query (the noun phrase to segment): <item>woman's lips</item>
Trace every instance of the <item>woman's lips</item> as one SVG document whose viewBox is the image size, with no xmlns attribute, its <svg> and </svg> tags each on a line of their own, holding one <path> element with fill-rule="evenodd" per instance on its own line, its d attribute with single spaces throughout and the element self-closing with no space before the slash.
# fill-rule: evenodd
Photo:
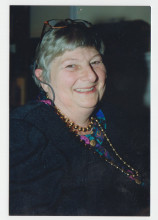
<svg viewBox="0 0 158 220">
<path fill-rule="evenodd" d="M 81 93 L 88 93 L 95 92 L 96 91 L 96 87 L 94 85 L 93 87 L 85 88 L 79 88 L 75 89 L 76 92 Z"/>
</svg>

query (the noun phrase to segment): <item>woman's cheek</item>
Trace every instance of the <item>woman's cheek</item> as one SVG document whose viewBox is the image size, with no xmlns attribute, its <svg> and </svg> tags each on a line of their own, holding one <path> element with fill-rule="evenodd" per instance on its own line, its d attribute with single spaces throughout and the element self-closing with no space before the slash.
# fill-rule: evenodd
<svg viewBox="0 0 158 220">
<path fill-rule="evenodd" d="M 107 78 L 106 73 L 106 71 L 100 71 L 99 77 L 102 82 L 105 82 L 106 80 L 106 76 Z"/>
</svg>

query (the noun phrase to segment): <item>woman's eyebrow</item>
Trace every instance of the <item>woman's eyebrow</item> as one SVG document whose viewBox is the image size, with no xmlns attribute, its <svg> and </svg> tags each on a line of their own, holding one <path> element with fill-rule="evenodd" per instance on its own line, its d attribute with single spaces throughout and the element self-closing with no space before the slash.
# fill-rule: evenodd
<svg viewBox="0 0 158 220">
<path fill-rule="evenodd" d="M 92 57 L 92 59 L 96 57 L 101 57 L 101 55 L 99 53 L 95 55 Z"/>
<path fill-rule="evenodd" d="M 78 58 L 75 58 L 72 57 L 68 58 L 62 59 L 64 60 L 60 63 L 62 64 L 67 63 L 65 62 L 78 61 L 82 61 Z M 96 57 L 100 57 L 102 56 L 98 53 L 96 54 L 90 58 L 90 60 L 94 59 Z"/>
<path fill-rule="evenodd" d="M 79 59 L 75 58 L 68 58 L 64 59 L 61 63 L 63 64 L 67 62 L 74 61 L 81 61 Z"/>
</svg>

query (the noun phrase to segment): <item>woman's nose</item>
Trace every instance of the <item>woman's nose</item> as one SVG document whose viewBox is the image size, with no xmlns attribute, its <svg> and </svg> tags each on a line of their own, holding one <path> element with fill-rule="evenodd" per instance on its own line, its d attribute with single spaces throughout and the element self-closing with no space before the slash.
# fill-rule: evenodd
<svg viewBox="0 0 158 220">
<path fill-rule="evenodd" d="M 85 81 L 87 80 L 91 82 L 96 82 L 98 77 L 96 73 L 93 68 L 89 65 L 90 66 L 86 66 L 88 67 L 84 68 L 83 72 L 83 76 L 82 80 L 86 80 Z"/>
</svg>

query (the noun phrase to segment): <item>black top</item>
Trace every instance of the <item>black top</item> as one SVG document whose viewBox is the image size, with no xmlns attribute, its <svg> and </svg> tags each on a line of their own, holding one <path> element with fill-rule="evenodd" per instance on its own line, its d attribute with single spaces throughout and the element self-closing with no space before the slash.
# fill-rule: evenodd
<svg viewBox="0 0 158 220">
<path fill-rule="evenodd" d="M 42 103 L 32 103 L 16 109 L 11 115 L 10 128 L 10 204 L 9 211 L 10 215 L 40 215 L 85 216 L 89 215 L 94 216 L 128 216 L 149 215 L 148 209 L 149 207 L 149 177 L 148 173 L 149 159 L 146 150 L 142 151 L 141 144 L 144 150 L 147 144 L 145 140 L 145 146 L 143 140 L 135 141 L 133 135 L 131 135 L 130 126 L 126 126 L 122 116 L 118 115 L 107 106 L 105 108 L 104 113 L 107 120 L 107 133 L 116 149 L 124 159 L 126 161 L 143 174 L 144 182 L 144 186 L 137 184 L 131 180 L 124 174 L 106 162 L 92 151 L 85 147 L 83 143 L 79 141 L 79 138 L 69 131 L 65 124 L 57 115 L 52 107 Z"/>
</svg>

